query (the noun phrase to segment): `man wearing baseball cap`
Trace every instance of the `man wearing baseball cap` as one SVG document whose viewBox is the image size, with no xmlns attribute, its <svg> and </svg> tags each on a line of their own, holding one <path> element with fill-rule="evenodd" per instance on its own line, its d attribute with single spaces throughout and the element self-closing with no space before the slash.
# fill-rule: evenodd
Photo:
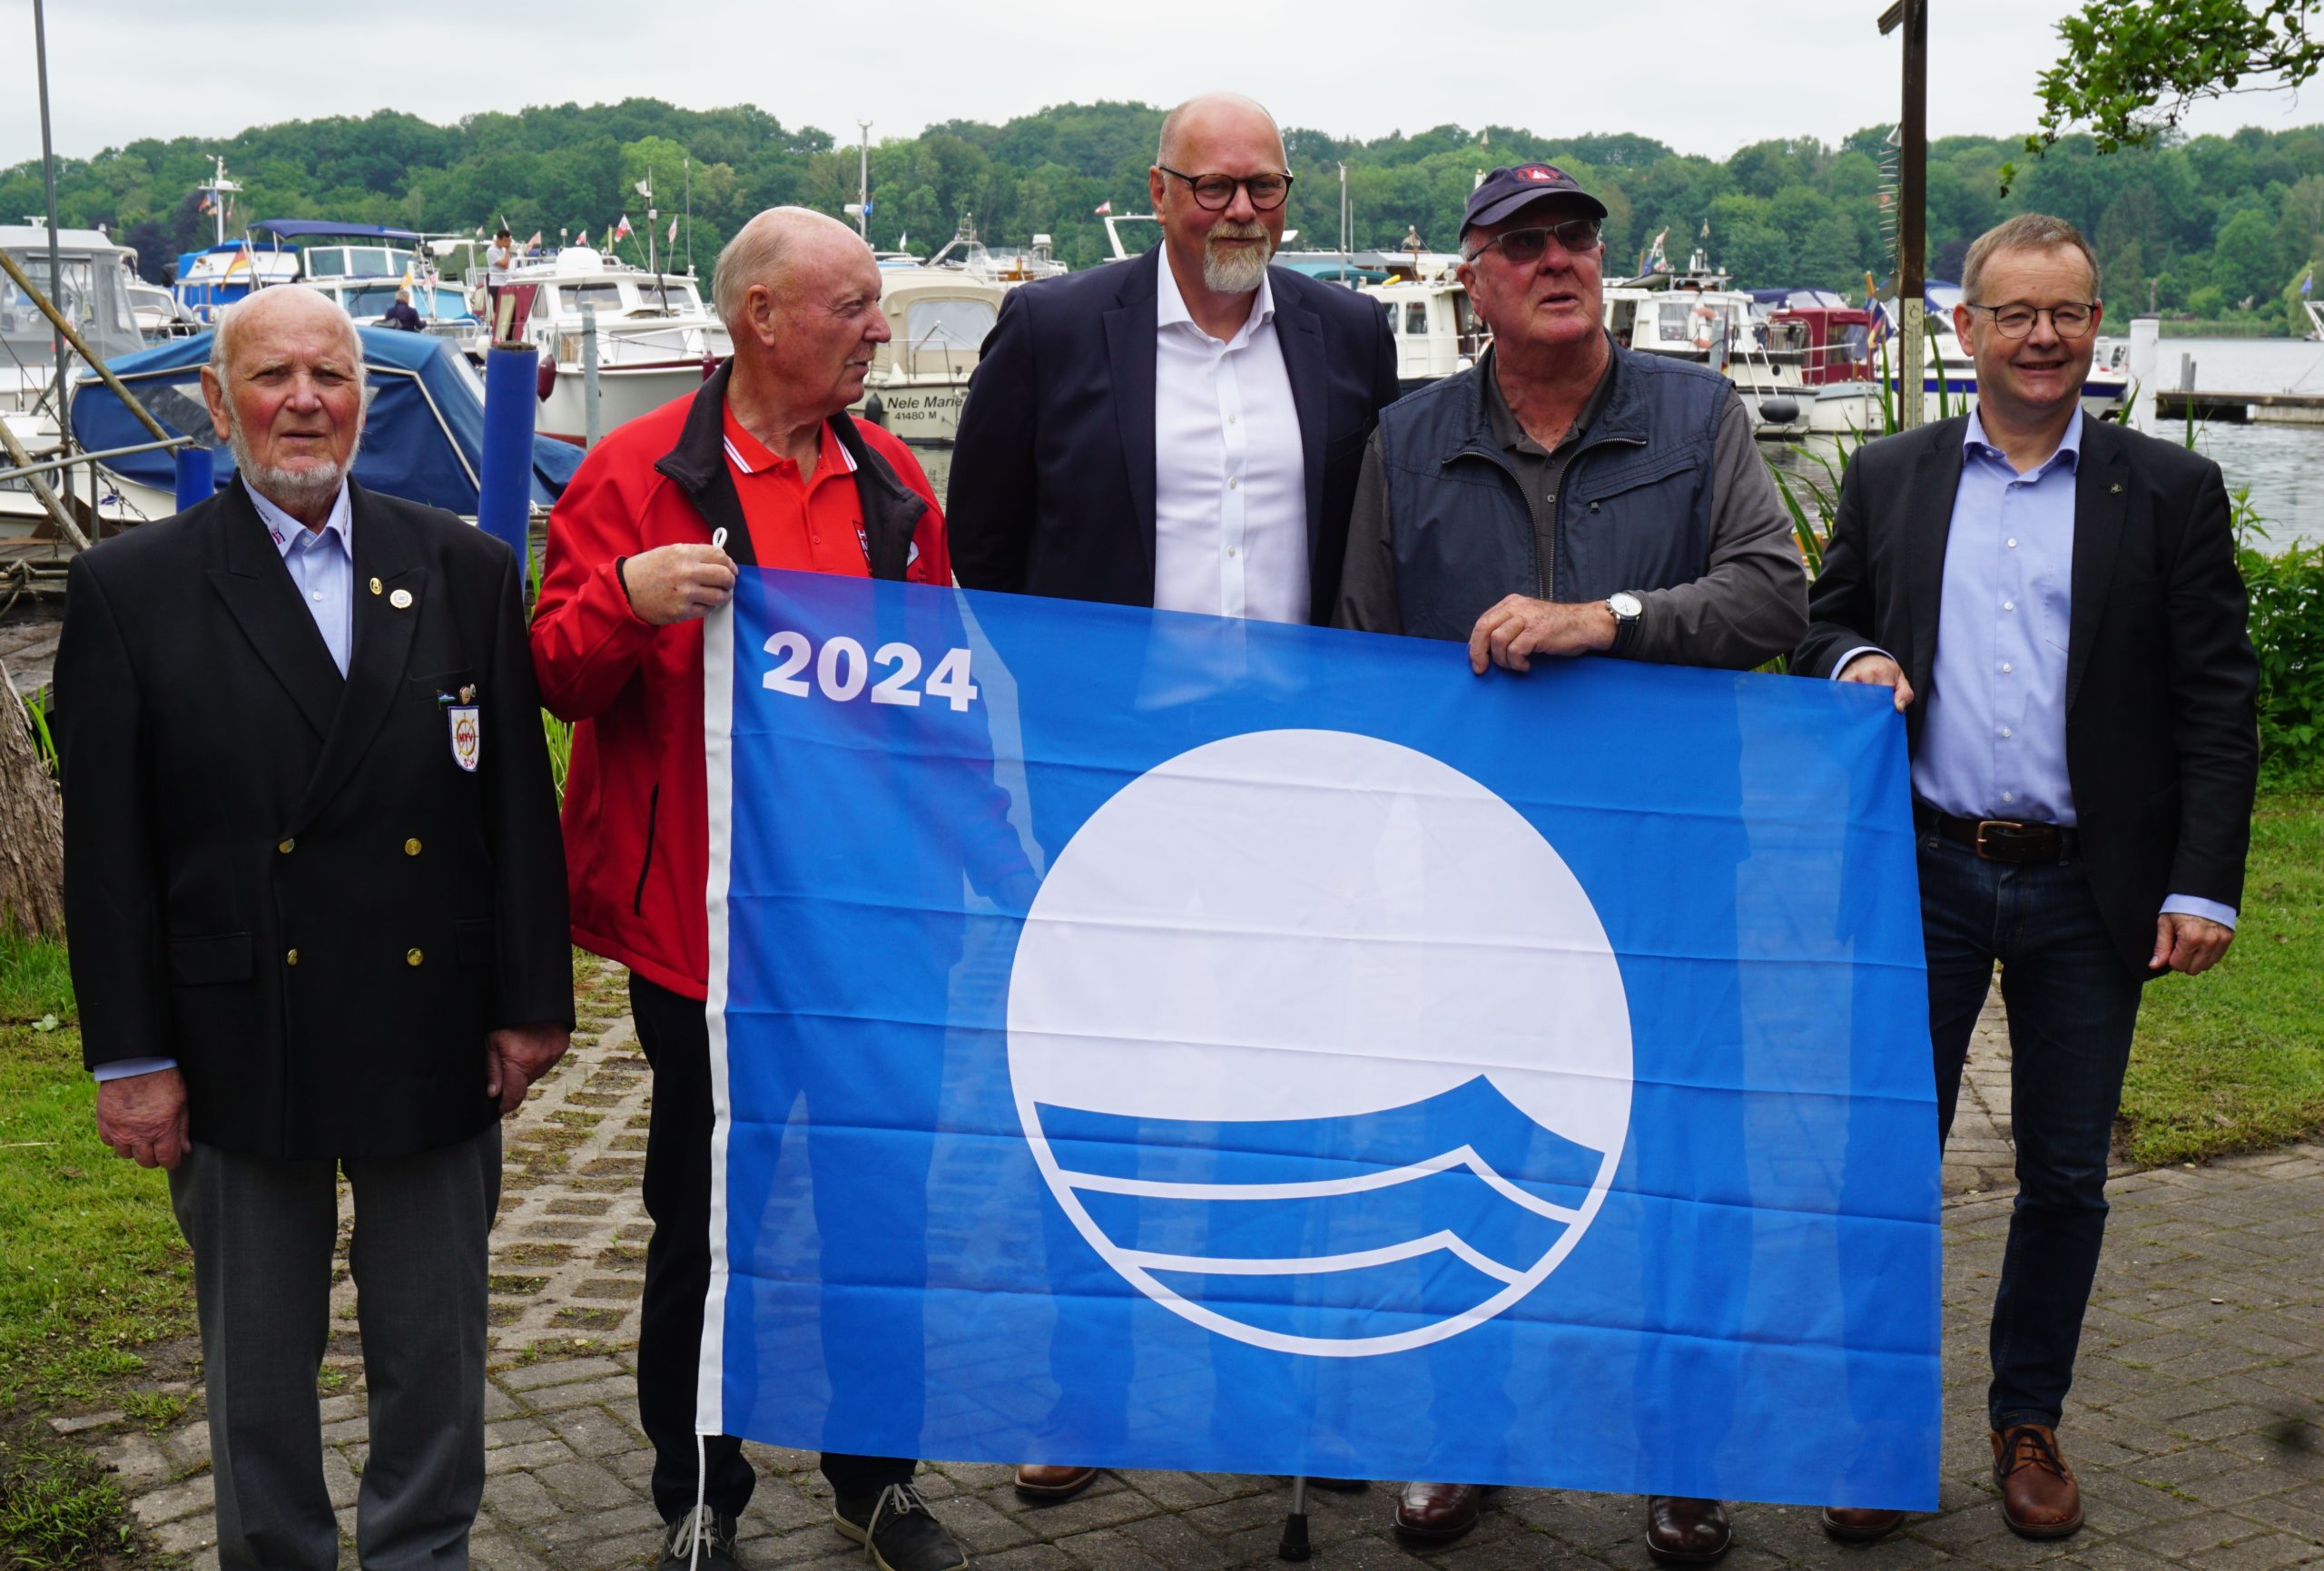
<svg viewBox="0 0 2324 1571">
<path fill-rule="evenodd" d="M 1466 642 L 1471 671 L 1525 673 L 1535 659 L 1590 653 L 1743 671 L 1787 650 L 1806 627 L 1807 578 L 1787 517 L 1754 444 L 1751 419 L 1727 378 L 1698 363 L 1633 352 L 1615 343 L 1602 324 L 1603 203 L 1560 166 L 1537 163 L 1495 169 L 1473 191 L 1463 219 L 1458 277 L 1494 339 L 1479 364 L 1400 400 L 1383 413 L 1360 469 L 1336 619 L 1343 627 Z M 1687 1338 L 1671 1337 L 1640 1362 L 1639 1444 L 1669 1477 L 1709 1476 L 1710 1456 L 1730 1443 L 1732 1394 L 1712 1372 L 1688 1368 Z M 1650 1303 L 1693 1302 L 1745 1287 L 1738 1268 L 1682 1249 L 1689 1221 L 1730 1182 L 1699 1154 L 1695 1162 L 1647 1176 L 1674 1206 L 1674 1249 L 1647 1264 L 1640 1289 Z M 1731 1537 L 1723 1504 L 1709 1498 L 1649 1497 L 1647 1546 L 1659 1560 L 1702 1565 L 1723 1556 Z M 1400 1535 L 1426 1544 L 1456 1538 L 1477 1523 L 1483 1487 L 1413 1481 L 1404 1487 L 1394 1518 Z M 1741 1043 L 1741 1022 L 1731 1016 L 1699 1022 L 1705 1044 Z M 1685 1412 L 1646 1397 L 1689 1391 Z M 1495 1422 L 1470 1400 L 1468 1423 Z"/>
</svg>

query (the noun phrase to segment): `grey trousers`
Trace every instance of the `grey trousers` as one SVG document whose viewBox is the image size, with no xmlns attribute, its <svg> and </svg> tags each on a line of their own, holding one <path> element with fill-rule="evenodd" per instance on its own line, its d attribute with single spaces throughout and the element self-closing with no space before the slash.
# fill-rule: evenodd
<svg viewBox="0 0 2324 1571">
<path fill-rule="evenodd" d="M 358 1562 L 368 1571 L 464 1571 L 484 1480 L 483 1399 L 487 1297 L 487 1236 L 498 1203 L 502 1144 L 497 1124 L 462 1144 L 409 1156 L 282 1162 L 195 1145 L 169 1179 L 173 1209 L 194 1257 L 222 1571 L 332 1571 L 340 1563 L 340 1534 L 323 1471 L 317 1379 L 329 1338 L 331 1262 L 337 1227 L 336 1176 L 343 1164 L 354 1198 L 355 1224 L 350 1249 L 368 1389 L 369 1446 L 356 1505 Z"/>
</svg>

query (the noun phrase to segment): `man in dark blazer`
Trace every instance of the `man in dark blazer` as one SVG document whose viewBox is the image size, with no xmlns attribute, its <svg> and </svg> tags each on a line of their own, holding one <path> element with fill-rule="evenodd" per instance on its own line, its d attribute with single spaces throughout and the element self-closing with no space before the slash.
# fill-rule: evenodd
<svg viewBox="0 0 2324 1571">
<path fill-rule="evenodd" d="M 2081 235 L 2063 221 L 2028 213 L 1979 238 L 1969 250 L 1955 325 L 1977 366 L 1976 411 L 1863 447 L 1849 466 L 1796 670 L 1891 688 L 1908 729 L 1941 1139 L 1949 1132 L 1969 1037 L 1999 961 L 2012 1044 L 2012 1108 L 2019 1187 L 1991 1329 L 1990 1433 L 2005 1523 L 2024 1537 L 2062 1538 L 2082 1524 L 2079 1491 L 2056 1435 L 2102 1240 L 2110 1140 L 2143 981 L 2208 969 L 2232 941 L 2256 781 L 2255 663 L 2219 466 L 2181 447 L 2083 417 L 2079 402 L 2100 320 L 2096 264 Z M 1823 1518 L 1835 1537 L 1870 1540 L 1896 1527 L 1902 1513 L 1833 1508 Z"/>
<path fill-rule="evenodd" d="M 499 1119 L 565 1050 L 573 1014 L 562 850 L 513 553 L 448 513 L 367 493 L 347 479 L 363 416 L 361 347 L 350 319 L 323 295 L 265 290 L 225 313 L 202 381 L 217 436 L 231 442 L 241 476 L 209 501 L 102 545 L 74 561 L 56 673 L 66 794 L 66 903 L 86 1065 L 98 1077 L 99 1134 L 122 1156 L 168 1168 L 172 1205 L 194 1258 L 222 1566 L 318 1571 L 339 1564 L 339 1532 L 322 1467 L 316 1379 L 325 1350 L 340 1171 L 356 1206 L 351 1255 L 369 1389 L 370 1449 L 356 1507 L 359 1557 L 381 1571 L 461 1566 L 482 1487 L 487 1232 L 497 1204 Z"/>
<path fill-rule="evenodd" d="M 1380 308 L 1363 295 L 1268 264 L 1281 239 L 1292 178 L 1278 127 L 1262 105 L 1236 94 L 1193 98 L 1167 115 L 1147 181 L 1163 240 L 1140 258 L 1011 290 L 983 345 L 958 431 L 947 498 L 955 574 L 963 586 L 1244 618 L 1327 624 L 1335 605 L 1359 467 L 1379 411 L 1397 397 L 1395 349 Z M 1096 1468 L 1042 1461 L 1018 1468 L 1017 1491 L 1034 1501 L 1068 1499 L 1095 1480 Z M 1051 1232 L 1052 1249 L 1079 1248 L 1068 1226 Z M 1073 1364 L 1071 1349 L 1052 1350 L 1060 1370 Z"/>
<path fill-rule="evenodd" d="M 1359 466 L 1378 411 L 1397 397 L 1395 349 L 1379 305 L 1358 293 L 1267 264 L 1280 241 L 1291 178 L 1278 130 L 1264 107 L 1236 95 L 1192 99 L 1167 117 L 1148 184 L 1163 241 L 1137 259 L 1010 290 L 982 350 L 959 427 L 947 503 L 958 578 L 964 586 L 1229 615 L 1327 623 L 1334 610 Z"/>
</svg>

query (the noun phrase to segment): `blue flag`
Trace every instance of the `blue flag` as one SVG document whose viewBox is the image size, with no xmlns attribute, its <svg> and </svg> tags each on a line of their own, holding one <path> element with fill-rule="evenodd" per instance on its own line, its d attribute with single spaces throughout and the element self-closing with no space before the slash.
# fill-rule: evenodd
<svg viewBox="0 0 2324 1571">
<path fill-rule="evenodd" d="M 843 1453 L 1236 1472 L 1443 1479 L 1933 1509 L 1938 1445 L 1938 1154 L 1903 731 L 1882 690 L 1590 659 L 1473 677 L 1458 645 L 814 575 L 750 571 L 704 631 L 715 1188 L 698 1428 Z"/>
</svg>

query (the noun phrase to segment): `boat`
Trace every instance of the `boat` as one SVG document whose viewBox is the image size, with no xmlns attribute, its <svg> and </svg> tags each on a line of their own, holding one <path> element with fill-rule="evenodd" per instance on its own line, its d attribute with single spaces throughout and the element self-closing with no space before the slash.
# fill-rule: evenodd
<svg viewBox="0 0 2324 1571">
<path fill-rule="evenodd" d="M 298 263 L 291 281 L 330 297 L 360 326 L 379 326 L 399 290 L 407 288 L 427 331 L 459 341 L 481 332 L 483 324 L 470 309 L 465 290 L 443 280 L 426 238 L 415 231 L 389 227 L 310 220 L 261 220 L 249 226 L 251 236 L 270 239 L 274 255 L 288 241 Z"/>
<path fill-rule="evenodd" d="M 1492 337 L 1450 264 L 1424 273 L 1414 268 L 1381 283 L 1358 283 L 1357 291 L 1381 305 L 1396 352 L 1399 393 L 1407 395 L 1433 381 L 1470 368 L 1480 360 Z"/>
<path fill-rule="evenodd" d="M 964 217 L 951 240 L 921 265 L 931 270 L 951 270 L 1009 288 L 1061 275 L 1070 270 L 1054 258 L 1052 236 L 1036 232 L 1029 246 L 1022 248 L 992 248 L 981 242 L 972 221 Z"/>
<path fill-rule="evenodd" d="M 542 353 L 544 393 L 536 427 L 545 435 L 576 444 L 586 442 L 592 427 L 586 404 L 585 306 L 595 312 L 599 404 L 596 430 L 601 434 L 695 389 L 732 350 L 724 325 L 705 307 L 693 275 L 649 270 L 607 257 L 591 247 L 572 246 L 546 258 L 520 262 L 508 273 L 508 284 L 535 290 L 521 331 Z M 462 344 L 479 361 L 488 349 L 487 329 L 480 325 Z M 485 270 L 477 268 L 466 280 L 472 286 L 484 283 Z"/>
<path fill-rule="evenodd" d="M 51 271 L 48 231 L 44 226 L 0 224 L 0 246 L 44 297 L 53 301 L 92 350 L 106 359 L 137 351 L 143 345 L 124 263 L 134 254 L 97 230 L 60 228 L 56 233 L 57 266 Z M 55 405 L 55 333 L 48 319 L 5 271 L 0 271 L 0 417 L 12 438 L 35 461 L 54 457 L 61 447 L 61 422 Z M 41 535 L 50 526 L 46 513 L 25 479 L 0 480 L 0 539 Z M 0 470 L 12 461 L 0 450 Z"/>
<path fill-rule="evenodd" d="M 909 443 L 948 447 L 954 439 L 970 375 L 1009 285 L 967 268 L 916 267 L 883 269 L 881 304 L 892 333 L 890 341 L 878 347 L 856 409 Z"/>
</svg>

